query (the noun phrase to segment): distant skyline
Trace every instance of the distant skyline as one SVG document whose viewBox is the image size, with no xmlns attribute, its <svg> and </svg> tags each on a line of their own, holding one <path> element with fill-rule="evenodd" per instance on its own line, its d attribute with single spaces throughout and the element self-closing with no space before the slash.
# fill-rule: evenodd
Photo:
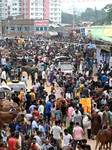
<svg viewBox="0 0 112 150">
<path fill-rule="evenodd" d="M 73 8 L 74 5 L 74 8 L 83 8 L 83 10 L 84 10 L 89 7 L 90 8 L 95 8 L 96 6 L 97 9 L 101 9 L 106 6 L 106 5 L 111 3 L 112 1 L 112 0 L 62 0 L 62 6 L 61 6 L 63 11 L 66 10 L 71 7 Z"/>
</svg>

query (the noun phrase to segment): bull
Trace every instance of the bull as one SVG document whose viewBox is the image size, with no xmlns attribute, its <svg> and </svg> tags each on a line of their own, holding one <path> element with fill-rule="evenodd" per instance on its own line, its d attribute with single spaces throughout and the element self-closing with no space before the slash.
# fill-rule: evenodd
<svg viewBox="0 0 112 150">
<path fill-rule="evenodd" d="M 103 145 L 107 144 L 106 145 L 106 150 L 107 150 L 108 147 L 108 143 L 110 143 L 109 149 L 111 150 L 112 134 L 112 126 L 111 126 L 107 129 L 102 129 L 98 132 L 96 142 L 95 150 L 97 150 L 97 145 L 98 147 L 99 141 L 101 143 L 100 150 L 102 150 Z"/>
</svg>

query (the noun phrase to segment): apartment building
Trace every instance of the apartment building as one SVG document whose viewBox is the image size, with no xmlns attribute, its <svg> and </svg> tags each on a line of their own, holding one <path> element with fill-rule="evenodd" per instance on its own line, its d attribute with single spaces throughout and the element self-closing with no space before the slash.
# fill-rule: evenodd
<svg viewBox="0 0 112 150">
<path fill-rule="evenodd" d="M 8 1 L 6 0 L 0 0 L 0 20 L 6 19 L 8 16 Z"/>
<path fill-rule="evenodd" d="M 52 21 L 56 24 L 61 23 L 61 0 L 15 0 L 17 1 L 13 0 L 10 0 L 8 10 L 8 15 L 9 15 L 24 14 L 25 19 L 48 19 Z"/>
<path fill-rule="evenodd" d="M 49 0 L 49 20 L 53 21 L 53 23 L 57 24 L 61 23 L 61 0 Z"/>
</svg>

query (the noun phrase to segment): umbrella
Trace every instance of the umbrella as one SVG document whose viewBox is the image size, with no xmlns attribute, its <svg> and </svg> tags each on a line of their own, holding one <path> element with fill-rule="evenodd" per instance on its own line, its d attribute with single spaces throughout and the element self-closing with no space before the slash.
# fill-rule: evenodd
<svg viewBox="0 0 112 150">
<path fill-rule="evenodd" d="M 86 35 L 83 35 L 83 37 L 86 37 Z"/>
<path fill-rule="evenodd" d="M 93 44 L 88 47 L 90 49 L 96 48 L 95 44 Z"/>
</svg>

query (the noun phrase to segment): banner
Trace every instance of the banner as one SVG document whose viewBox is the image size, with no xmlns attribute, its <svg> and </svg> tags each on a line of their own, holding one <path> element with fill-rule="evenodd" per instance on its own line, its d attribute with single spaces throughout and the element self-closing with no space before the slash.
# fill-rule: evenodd
<svg viewBox="0 0 112 150">
<path fill-rule="evenodd" d="M 80 105 L 81 103 L 84 110 L 85 113 L 91 113 L 91 98 L 81 98 L 80 101 Z"/>
<path fill-rule="evenodd" d="M 19 45 L 20 44 L 24 42 L 24 39 L 19 39 L 21 40 L 18 40 Z"/>
<path fill-rule="evenodd" d="M 100 55 L 101 49 L 97 48 L 97 55 L 96 53 L 97 57 L 96 55 L 97 59 L 97 69 L 99 69 L 100 65 Z"/>
</svg>

